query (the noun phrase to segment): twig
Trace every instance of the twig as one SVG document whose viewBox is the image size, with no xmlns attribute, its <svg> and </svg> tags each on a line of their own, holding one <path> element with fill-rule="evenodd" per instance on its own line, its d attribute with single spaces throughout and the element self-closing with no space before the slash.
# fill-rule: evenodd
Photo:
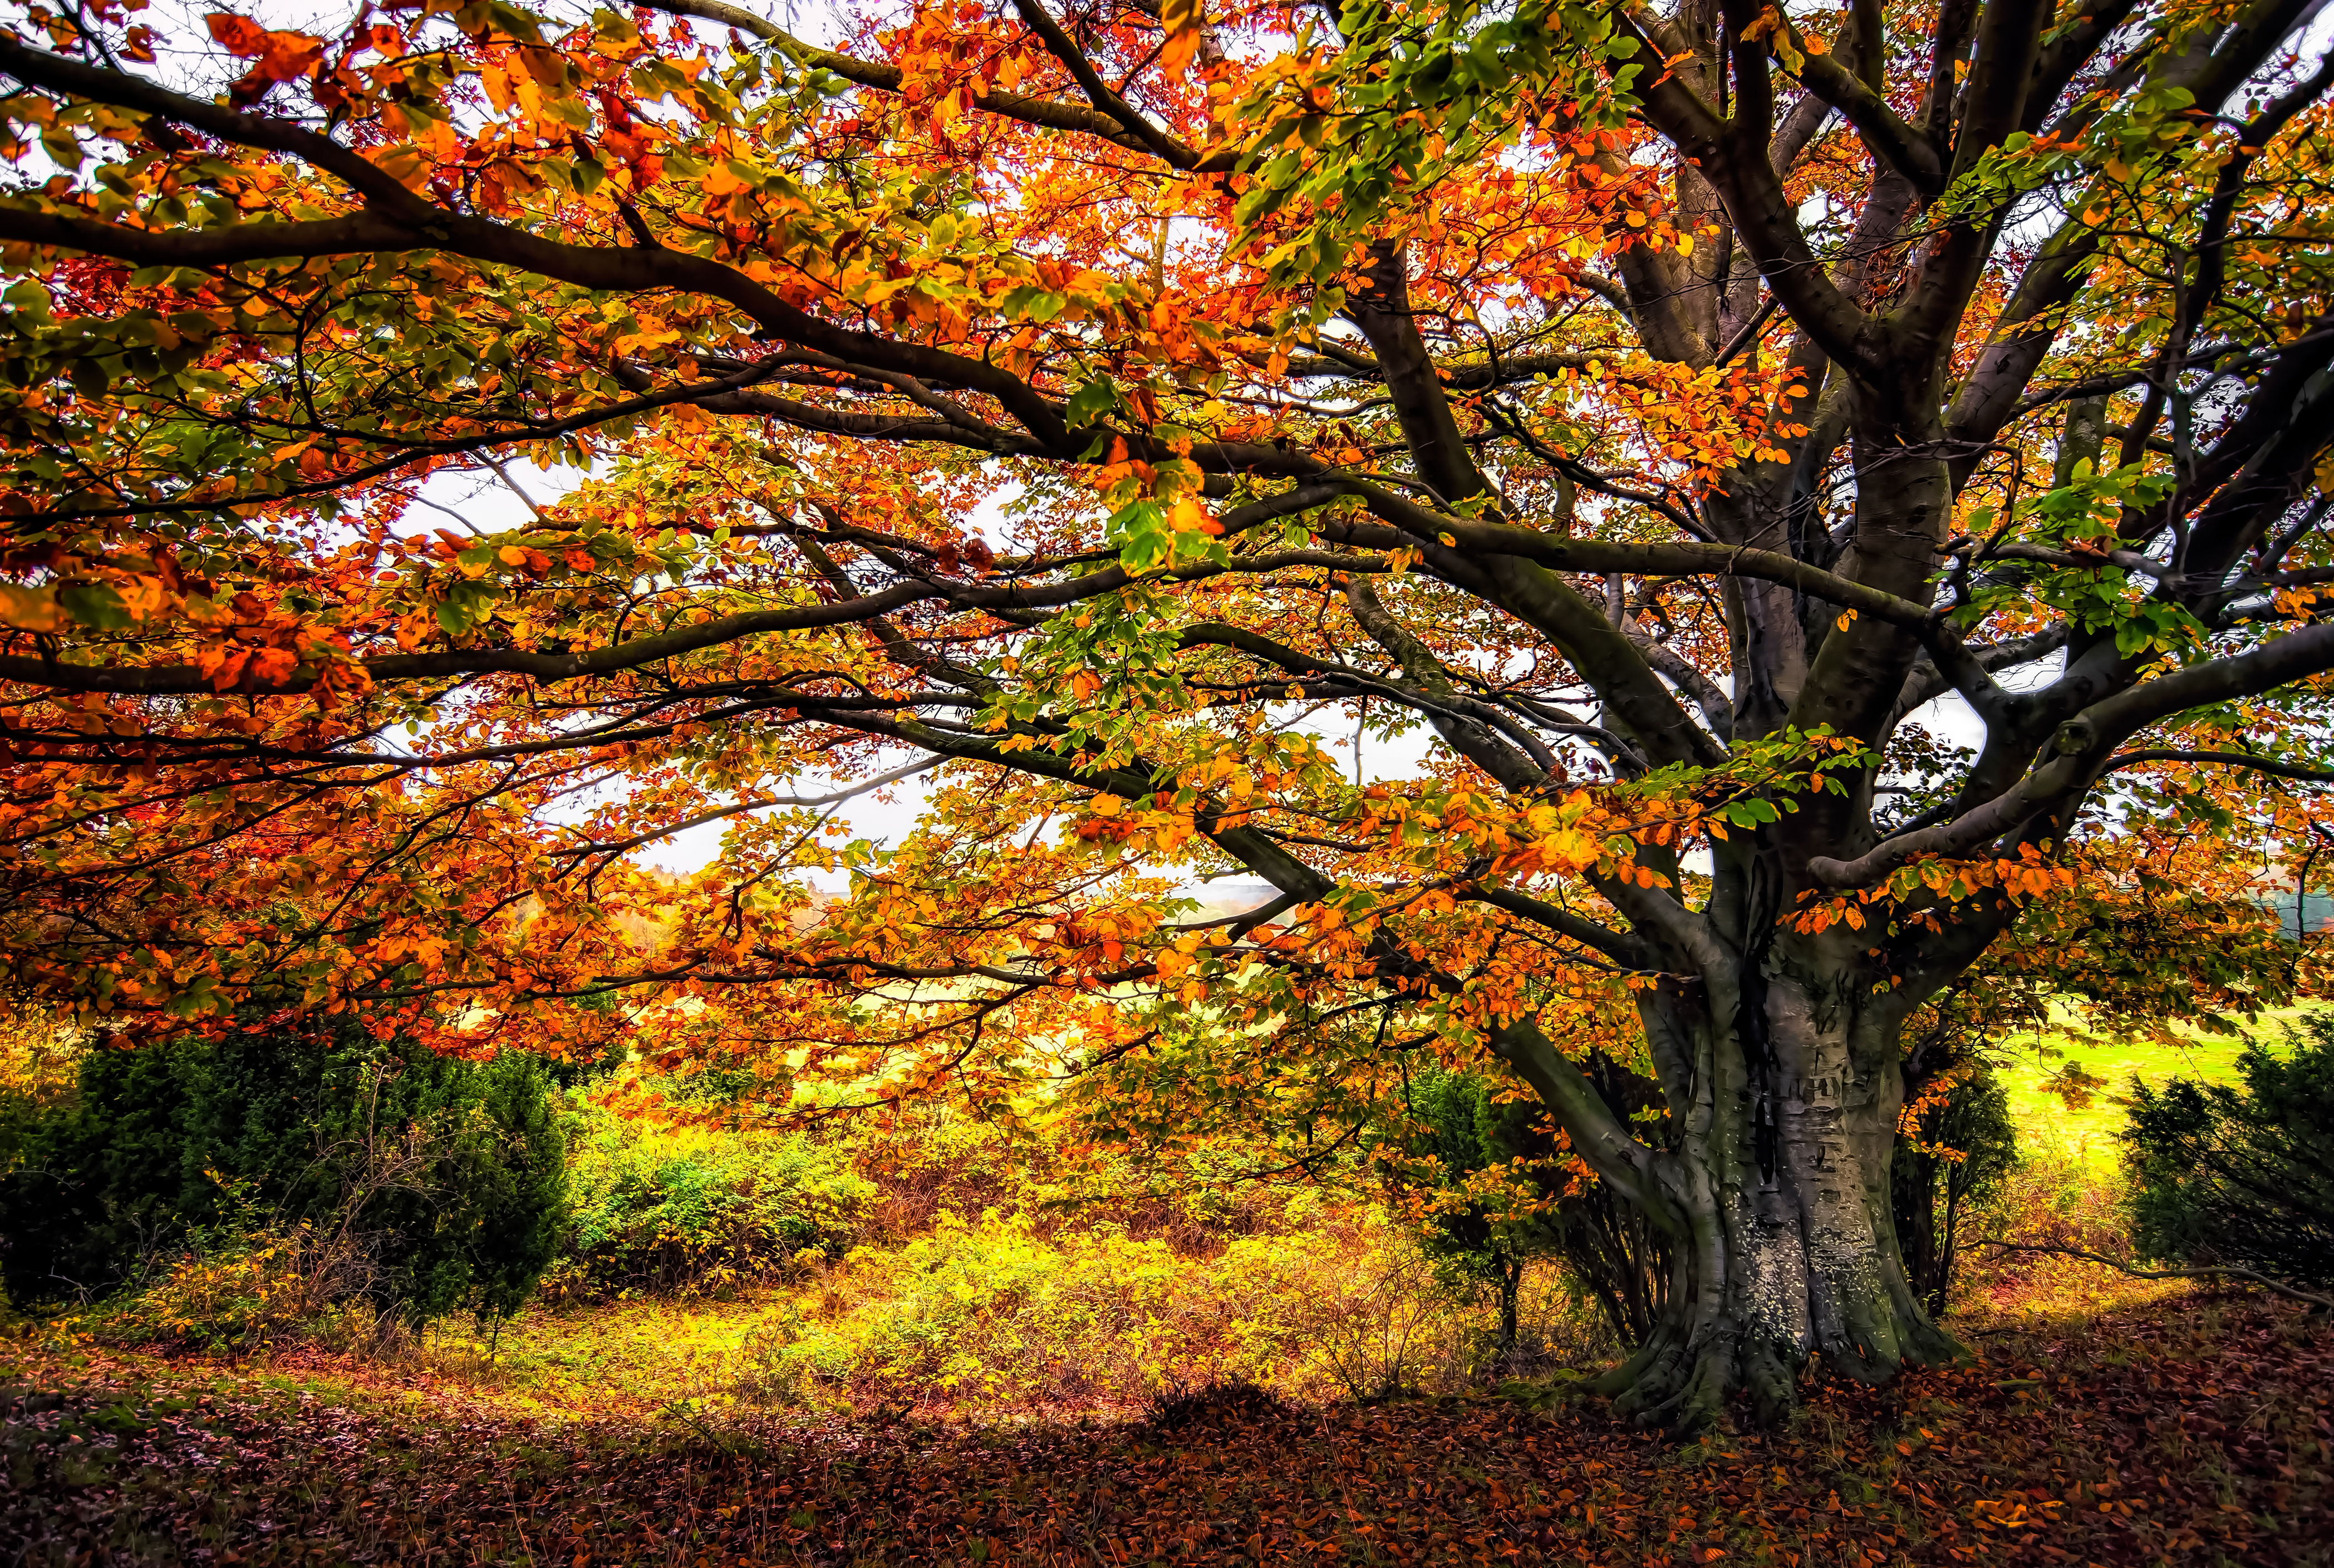
<svg viewBox="0 0 2334 1568">
<path fill-rule="evenodd" d="M 2276 1294 L 2334 1313 L 2334 1299 L 2304 1292 L 2252 1270 L 2231 1265 L 2213 1265 L 2156 1271 L 2141 1270 L 2100 1255 L 2074 1248 L 2012 1244 L 1989 1239 L 1970 1244 L 1973 1246 L 1988 1246 L 2010 1252 L 2062 1255 L 2105 1265 L 2134 1278 L 2160 1279 L 2223 1275 L 2245 1279 Z"/>
</svg>

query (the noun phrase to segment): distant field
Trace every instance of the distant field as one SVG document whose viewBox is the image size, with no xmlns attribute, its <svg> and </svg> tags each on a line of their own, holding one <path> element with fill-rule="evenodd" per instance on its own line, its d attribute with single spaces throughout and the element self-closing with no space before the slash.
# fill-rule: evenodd
<svg viewBox="0 0 2334 1568">
<path fill-rule="evenodd" d="M 2065 1054 L 2047 1057 L 2037 1051 L 2031 1034 L 2009 1043 L 2011 1062 L 2005 1073 L 2011 1111 L 2024 1140 L 2061 1141 L 2100 1159 L 2112 1159 L 2115 1136 L 2124 1124 L 2127 1111 L 2108 1097 L 2125 1095 L 2135 1073 L 2154 1087 L 2175 1076 L 2213 1082 L 2233 1082 L 2238 1076 L 2237 1061 L 2250 1035 L 2274 1047 L 2282 1037 L 2284 1026 L 2303 1017 L 2306 1008 L 2262 1012 L 2241 1035 L 2188 1033 L 2186 1042 L 2175 1047 L 2140 1042 L 2104 1047 L 2078 1044 L 2054 1030 L 2044 1042 Z M 2108 1088 L 2078 1111 L 2038 1086 L 2069 1061 L 2078 1063 L 2088 1073 L 2108 1081 Z"/>
</svg>

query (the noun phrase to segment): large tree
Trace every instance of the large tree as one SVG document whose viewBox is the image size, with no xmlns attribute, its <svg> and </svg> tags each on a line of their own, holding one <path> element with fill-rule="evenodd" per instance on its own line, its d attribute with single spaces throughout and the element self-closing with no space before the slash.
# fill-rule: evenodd
<svg viewBox="0 0 2334 1568">
<path fill-rule="evenodd" d="M 455 1035 L 580 1038 L 634 1017 L 663 1062 L 758 1072 L 776 1101 L 834 1110 L 949 1090 L 1008 1102 L 1057 1073 L 1104 1083 L 1118 1124 L 1189 1133 L 1218 1109 L 1313 1140 L 1340 1078 L 1415 1050 L 1489 1051 L 1530 1084 L 1597 1176 L 1676 1238 L 1666 1318 L 1609 1387 L 1641 1419 L 1689 1429 L 1741 1392 L 1773 1412 L 1809 1352 L 1868 1380 L 1956 1353 L 1905 1284 L 1888 1216 L 1906 1022 L 2109 838 L 2221 834 L 2308 868 L 2322 672 L 2334 666 L 2334 540 L 2319 475 L 2334 425 L 2324 63 L 2298 53 L 2312 0 L 1750 4 L 1288 6 L 1013 0 L 829 15 L 831 49 L 722 0 L 569 15 L 435 1 L 366 8 L 328 37 L 214 14 L 206 38 L 162 37 L 108 5 L 32 8 L 0 52 L 18 181 L 0 202 L 5 313 L 8 948 L 24 978 L 138 1031 L 221 1015 L 256 986 L 321 1006 L 396 1006 Z M 483 535 L 429 480 L 527 456 L 589 476 L 520 528 Z M 923 827 L 888 851 L 830 841 L 832 797 L 933 764 Z M 1592 1044 L 1635 1054 L 1668 1102 L 1661 1148 L 1614 1117 L 1571 1059 Z M 677 887 L 638 870 L 635 851 L 686 824 L 728 820 L 720 859 Z M 1174 888 L 1237 871 L 1278 896 L 1210 921 Z M 1369 776 L 1405 733 L 1430 742 L 1412 777 Z M 847 893 L 813 898 L 798 872 L 847 869 Z"/>
</svg>

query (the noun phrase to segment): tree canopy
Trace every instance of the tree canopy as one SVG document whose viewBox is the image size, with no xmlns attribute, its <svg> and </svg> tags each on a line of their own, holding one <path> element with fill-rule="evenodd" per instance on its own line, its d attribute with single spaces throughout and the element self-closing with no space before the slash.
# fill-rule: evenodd
<svg viewBox="0 0 2334 1568">
<path fill-rule="evenodd" d="M 555 1042 L 580 1053 L 635 1024 L 658 1060 L 757 1074 L 772 1102 L 834 1112 L 947 1091 L 1005 1110 L 1068 1080 L 1120 1130 L 1172 1140 L 1235 1118 L 1318 1148 L 1349 1088 L 1400 1053 L 1491 1053 L 1536 1090 L 1598 1178 L 1681 1241 L 1666 1327 L 1609 1385 L 1644 1419 L 1691 1428 L 1738 1392 L 1776 1409 L 1808 1351 L 1860 1377 L 1954 1353 L 1904 1282 L 1887 1209 L 1907 1027 L 2007 934 L 2011 951 L 2103 886 L 2148 940 L 2103 952 L 2119 996 L 2243 1006 L 2264 993 L 2256 875 L 2310 877 L 2334 636 L 2325 136 L 2334 63 L 2302 49 L 2310 0 L 1606 5 L 943 5 L 837 10 L 820 43 L 722 0 L 602 11 L 432 3 L 365 6 L 327 35 L 221 12 L 187 36 L 110 5 L 12 8 L 0 357 L 7 947 L 20 979 L 138 1036 L 221 1018 L 256 986 L 403 1024 L 449 1046 Z M 527 457 L 584 476 L 515 530 L 445 516 L 429 476 Z M 1671 1134 L 1654 1148 L 1611 1114 L 1573 1061 L 1603 1045 L 1661 1082 Z M 922 825 L 890 847 L 837 842 L 837 803 L 928 770 Z M 676 886 L 634 853 L 684 826 L 725 820 L 721 855 Z M 1277 894 L 1212 920 L 1181 890 L 1236 871 Z M 1355 748 L 1423 741 L 1416 769 L 1373 778 Z M 2148 923 L 2202 899 L 2217 925 Z"/>
</svg>

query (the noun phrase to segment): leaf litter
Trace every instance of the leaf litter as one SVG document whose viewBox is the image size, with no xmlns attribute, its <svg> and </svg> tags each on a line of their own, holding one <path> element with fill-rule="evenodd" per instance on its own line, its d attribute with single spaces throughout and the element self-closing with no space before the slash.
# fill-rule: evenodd
<svg viewBox="0 0 2334 1568">
<path fill-rule="evenodd" d="M 1249 1390 L 1202 1390 L 1160 1407 L 1147 1421 L 1055 1420 L 986 1426 L 878 1416 L 812 1423 L 671 1413 L 663 1420 L 551 1419 L 446 1388 L 397 1390 L 392 1369 L 285 1363 L 260 1371 L 123 1356 L 20 1360 L 0 1398 L 0 1558 L 32 1564 L 521 1563 L 542 1568 L 604 1564 L 1142 1564 L 1269 1563 L 1697 1564 L 2092 1563 L 2309 1564 L 2334 1563 L 2334 1323 L 2278 1303 L 2195 1291 L 2098 1321 L 1990 1330 L 1971 1366 L 1914 1372 L 1878 1390 L 1816 1376 L 1791 1426 L 1671 1447 L 1552 1384 L 1471 1397 L 1305 1409 Z"/>
</svg>

